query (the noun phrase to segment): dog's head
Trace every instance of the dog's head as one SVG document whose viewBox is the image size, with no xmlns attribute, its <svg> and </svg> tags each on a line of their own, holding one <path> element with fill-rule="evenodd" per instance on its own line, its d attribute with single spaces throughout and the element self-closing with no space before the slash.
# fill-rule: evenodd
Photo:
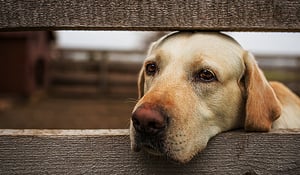
<svg viewBox="0 0 300 175">
<path fill-rule="evenodd" d="M 178 162 L 187 162 L 196 154 L 205 148 L 209 139 L 221 132 L 244 126 L 246 130 L 257 131 L 268 131 L 271 127 L 272 122 L 280 116 L 280 105 L 273 91 L 257 65 L 252 55 L 242 49 L 238 43 L 224 34 L 203 32 L 176 32 L 161 38 L 151 46 L 140 73 L 138 84 L 139 92 L 139 100 L 133 111 L 130 128 L 131 148 L 136 151 L 143 149 L 153 154 L 164 155 Z"/>
</svg>

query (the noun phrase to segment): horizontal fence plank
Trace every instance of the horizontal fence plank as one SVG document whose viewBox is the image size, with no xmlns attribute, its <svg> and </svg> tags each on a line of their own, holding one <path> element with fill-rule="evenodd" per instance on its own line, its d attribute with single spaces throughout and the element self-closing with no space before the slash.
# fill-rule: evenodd
<svg viewBox="0 0 300 175">
<path fill-rule="evenodd" d="M 170 174 L 174 175 L 179 174 L 299 174 L 300 170 L 300 157 L 299 153 L 300 145 L 300 130 L 279 130 L 266 133 L 252 133 L 241 131 L 234 131 L 223 133 L 211 139 L 206 149 L 187 164 L 178 164 L 161 157 L 152 156 L 145 153 L 135 153 L 131 152 L 128 130 L 0 130 L 0 174 L 123 174 Z"/>
<path fill-rule="evenodd" d="M 106 30 L 213 30 L 236 31 L 300 31 L 300 0 L 243 0 L 237 1 L 225 0 L 207 0 L 203 1 L 195 0 L 188 0 L 184 1 L 176 0 L 106 0 L 98 1 L 94 0 L 84 1 L 65 0 L 61 1 L 42 0 L 38 1 L 32 0 L 23 1 L 15 0 L 0 0 L 0 31 L 25 30 L 59 30 L 63 29 Z"/>
</svg>

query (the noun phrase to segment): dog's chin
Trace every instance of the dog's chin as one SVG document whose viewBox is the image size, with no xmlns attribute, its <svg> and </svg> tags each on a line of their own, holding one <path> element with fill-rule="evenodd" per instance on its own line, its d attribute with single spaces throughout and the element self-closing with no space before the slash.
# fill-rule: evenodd
<svg viewBox="0 0 300 175">
<path fill-rule="evenodd" d="M 161 151 L 151 147 L 152 146 L 143 146 L 142 149 L 148 153 L 156 156 L 164 156 L 165 154 Z"/>
<path fill-rule="evenodd" d="M 132 150 L 136 152 L 140 152 L 142 150 L 150 154 L 157 156 L 163 156 L 164 154 L 164 152 L 162 148 L 157 148 L 153 146 L 150 144 L 134 143 L 132 145 Z"/>
<path fill-rule="evenodd" d="M 182 160 L 183 156 L 180 156 L 171 154 L 171 152 L 168 152 L 162 148 L 156 148 L 151 145 L 145 144 L 138 144 L 134 143 L 133 145 L 132 143 L 132 150 L 136 152 L 144 151 L 149 154 L 155 156 L 165 157 L 168 161 L 175 163 L 184 164 L 190 161 L 191 158 L 187 159 L 183 159 Z"/>
<path fill-rule="evenodd" d="M 142 151 L 147 153 L 151 155 L 158 156 L 163 156 L 163 157 L 167 155 L 165 150 L 164 147 L 164 142 L 161 140 L 156 140 L 156 142 L 152 143 L 148 141 L 141 142 L 140 138 L 138 137 L 135 138 L 135 139 L 131 141 L 131 148 L 134 152 L 138 152 Z"/>
<path fill-rule="evenodd" d="M 192 157 L 187 158 L 187 159 L 183 157 L 185 156 L 180 156 L 176 155 L 178 156 L 173 155 L 170 153 L 168 153 L 164 151 L 164 152 L 154 149 L 150 147 L 149 147 L 146 146 L 141 149 L 148 153 L 154 156 L 158 156 L 163 157 L 167 160 L 173 163 L 178 164 L 185 164 L 189 162 L 192 158 Z"/>
</svg>

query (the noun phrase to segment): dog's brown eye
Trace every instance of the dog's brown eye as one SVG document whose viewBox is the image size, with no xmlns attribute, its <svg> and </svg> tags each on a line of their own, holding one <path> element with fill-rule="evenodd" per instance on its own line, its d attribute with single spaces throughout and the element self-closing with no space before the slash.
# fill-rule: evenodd
<svg viewBox="0 0 300 175">
<path fill-rule="evenodd" d="M 196 74 L 194 78 L 195 78 L 195 81 L 207 82 L 211 82 L 215 80 L 216 80 L 216 76 L 215 75 L 212 71 L 207 69 L 202 69 L 204 70 L 201 70 L 197 73 Z"/>
<path fill-rule="evenodd" d="M 151 76 L 155 75 L 156 71 L 157 73 L 158 68 L 156 64 L 157 63 L 148 63 L 145 68 L 146 70 L 146 74 L 149 76 Z"/>
</svg>

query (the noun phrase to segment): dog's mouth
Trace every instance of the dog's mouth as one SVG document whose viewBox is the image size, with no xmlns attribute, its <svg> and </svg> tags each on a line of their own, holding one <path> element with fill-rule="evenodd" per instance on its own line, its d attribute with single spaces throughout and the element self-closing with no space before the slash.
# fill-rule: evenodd
<svg viewBox="0 0 300 175">
<path fill-rule="evenodd" d="M 165 154 L 165 148 L 164 139 L 150 136 L 143 136 L 138 134 L 135 138 L 134 144 L 132 145 L 132 149 L 136 152 L 143 150 L 153 155 L 161 156 Z"/>
<path fill-rule="evenodd" d="M 156 148 L 151 145 L 143 145 L 142 148 L 144 150 L 150 154 L 158 156 L 160 156 L 164 155 L 164 151 L 160 149 Z"/>
</svg>

